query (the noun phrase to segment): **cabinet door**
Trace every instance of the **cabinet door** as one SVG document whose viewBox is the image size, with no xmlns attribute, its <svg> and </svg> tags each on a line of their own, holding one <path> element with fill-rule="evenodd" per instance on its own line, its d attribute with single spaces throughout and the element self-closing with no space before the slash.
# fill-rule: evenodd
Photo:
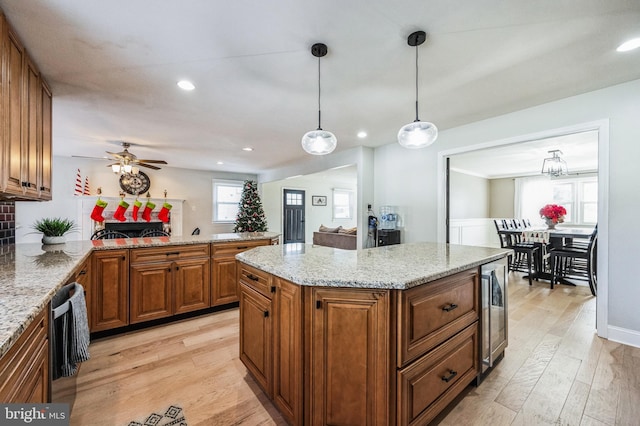
<svg viewBox="0 0 640 426">
<path fill-rule="evenodd" d="M 25 55 L 25 85 L 23 107 L 24 114 L 22 119 L 23 131 L 22 176 L 25 195 L 31 198 L 37 198 L 38 194 L 38 169 L 39 153 L 38 146 L 41 139 L 41 127 L 39 122 L 40 114 L 40 110 L 41 86 L 39 77 L 39 73 L 35 65 L 27 55 Z"/>
<path fill-rule="evenodd" d="M 212 272 L 211 289 L 211 306 L 222 305 L 238 301 L 238 288 L 236 279 L 236 262 L 235 257 L 231 256 L 232 257 L 213 258 L 211 268 Z"/>
<path fill-rule="evenodd" d="M 358 424 L 389 425 L 390 350 L 389 309 L 389 291 L 380 291 L 349 289 L 311 289 L 305 304 L 308 310 L 310 339 L 307 351 L 309 359 L 309 425 L 354 425 Z"/>
<path fill-rule="evenodd" d="M 210 273 L 209 258 L 202 259 L 182 260 L 174 262 L 174 290 L 175 314 L 202 309 L 210 306 Z"/>
<path fill-rule="evenodd" d="M 300 286 L 279 278 L 274 278 L 274 285 L 276 289 L 273 301 L 274 305 L 273 326 L 273 401 L 283 415 L 287 418 L 290 424 L 302 424 L 302 401 L 303 389 L 302 354 L 302 292 Z"/>
<path fill-rule="evenodd" d="M 166 317 L 172 315 L 172 281 L 173 263 L 169 262 L 160 262 L 162 263 L 139 264 L 130 266 L 130 324 Z"/>
<path fill-rule="evenodd" d="M 3 100 L 4 115 L 2 124 L 5 142 L 3 172 L 4 192 L 16 195 L 23 195 L 22 162 L 22 148 L 23 140 L 22 136 L 23 96 L 23 69 L 25 52 L 23 46 L 9 27 L 8 32 L 8 39 L 3 47 L 6 46 L 5 58 L 6 62 L 3 74 Z"/>
<path fill-rule="evenodd" d="M 91 331 L 101 331 L 128 325 L 129 309 L 129 285 L 128 250 L 105 250 L 92 253 L 92 286 L 91 297 L 92 305 L 91 309 L 93 327 Z"/>
<path fill-rule="evenodd" d="M 272 305 L 270 300 L 244 284 L 240 284 L 240 317 L 239 321 L 240 333 L 240 358 L 259 385 L 270 398 L 272 395 L 272 363 L 271 359 L 272 349 Z"/>
<path fill-rule="evenodd" d="M 52 94 L 45 81 L 41 79 L 41 98 L 40 107 L 41 137 L 39 143 L 38 174 L 38 188 L 39 198 L 43 200 L 51 200 L 52 196 L 51 191 L 51 176 L 52 170 L 51 166 L 52 160 Z"/>
</svg>

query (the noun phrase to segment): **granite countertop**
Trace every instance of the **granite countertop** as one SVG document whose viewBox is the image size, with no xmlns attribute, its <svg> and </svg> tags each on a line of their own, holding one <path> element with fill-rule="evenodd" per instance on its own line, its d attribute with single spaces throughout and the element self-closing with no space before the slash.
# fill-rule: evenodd
<svg viewBox="0 0 640 426">
<path fill-rule="evenodd" d="M 38 243 L 18 244 L 0 247 L 0 357 L 6 353 L 22 332 L 49 301 L 55 293 L 60 288 L 71 278 L 75 268 L 87 258 L 93 250 L 104 250 L 124 248 L 157 247 L 179 245 L 270 239 L 277 237 L 281 234 L 270 232 L 261 233 L 234 233 L 190 236 L 140 238 L 85 241 L 70 241 L 64 244 L 45 246 Z"/>
<path fill-rule="evenodd" d="M 506 256 L 512 250 L 425 242 L 385 246 L 371 249 L 345 250 L 307 244 L 288 244 L 280 246 L 264 246 L 236 255 L 236 259 L 256 268 L 300 285 L 314 286 L 388 289 L 408 289 Z"/>
</svg>

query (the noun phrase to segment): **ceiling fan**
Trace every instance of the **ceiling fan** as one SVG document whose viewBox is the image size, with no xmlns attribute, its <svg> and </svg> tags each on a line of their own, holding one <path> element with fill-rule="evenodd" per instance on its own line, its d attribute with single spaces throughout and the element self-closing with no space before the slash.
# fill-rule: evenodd
<svg viewBox="0 0 640 426">
<path fill-rule="evenodd" d="M 129 152 L 128 149 L 131 145 L 126 142 L 122 142 L 123 151 L 117 153 L 106 151 L 106 153 L 114 157 L 113 159 L 115 163 L 107 165 L 107 167 L 111 167 L 115 172 L 117 169 L 125 171 L 127 173 L 131 172 L 132 167 L 140 166 L 155 170 L 160 170 L 160 167 L 151 164 L 167 164 L 167 162 L 163 160 L 140 159 L 135 155 Z"/>
</svg>

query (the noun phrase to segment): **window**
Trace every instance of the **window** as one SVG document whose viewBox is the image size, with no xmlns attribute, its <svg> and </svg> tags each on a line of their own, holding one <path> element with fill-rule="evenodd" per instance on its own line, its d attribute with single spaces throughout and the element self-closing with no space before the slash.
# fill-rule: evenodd
<svg viewBox="0 0 640 426">
<path fill-rule="evenodd" d="M 353 203 L 354 193 L 352 190 L 340 189 L 333 189 L 333 219 L 353 219 Z"/>
<path fill-rule="evenodd" d="M 543 224 L 539 219 L 539 209 L 546 204 L 550 203 L 562 205 L 567 211 L 564 223 L 570 225 L 593 225 L 597 224 L 598 184 L 597 177 L 574 177 L 552 180 L 540 177 L 533 177 L 516 179 L 516 217 L 528 218 L 533 222 L 538 222 L 538 226 Z"/>
<path fill-rule="evenodd" d="M 236 220 L 243 187 L 243 181 L 217 181 L 213 180 L 213 222 L 233 222 Z"/>
</svg>

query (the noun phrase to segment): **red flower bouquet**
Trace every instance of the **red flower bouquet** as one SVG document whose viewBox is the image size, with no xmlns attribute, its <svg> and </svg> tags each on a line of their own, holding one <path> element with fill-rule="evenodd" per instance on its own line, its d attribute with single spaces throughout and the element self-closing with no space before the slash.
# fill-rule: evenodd
<svg viewBox="0 0 640 426">
<path fill-rule="evenodd" d="M 541 217 L 549 220 L 555 224 L 564 222 L 564 217 L 567 213 L 566 209 L 562 206 L 554 204 L 548 204 L 541 208 L 539 214 L 540 212 Z"/>
</svg>

